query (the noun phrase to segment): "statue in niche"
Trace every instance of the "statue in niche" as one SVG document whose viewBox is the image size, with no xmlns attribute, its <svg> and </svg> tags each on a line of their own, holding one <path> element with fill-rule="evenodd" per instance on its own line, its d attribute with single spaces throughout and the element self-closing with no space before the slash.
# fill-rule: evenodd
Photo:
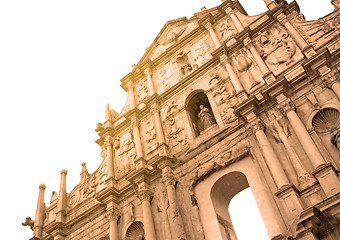
<svg viewBox="0 0 340 240">
<path fill-rule="evenodd" d="M 251 68 L 254 68 L 252 59 L 247 56 L 247 53 L 243 50 L 241 50 L 240 54 L 235 57 L 234 56 L 235 65 L 236 65 L 238 70 L 242 75 L 245 81 L 250 84 L 250 89 L 254 88 L 254 87 L 260 83 L 261 82 L 256 80 L 256 76 L 253 76 L 252 73 Z"/>
<path fill-rule="evenodd" d="M 151 123 L 150 120 L 147 120 L 146 125 L 146 135 L 147 149 L 148 151 L 152 151 L 152 150 L 156 149 L 158 143 L 156 137 L 156 132 L 154 127 Z"/>
<path fill-rule="evenodd" d="M 182 51 L 180 51 L 177 55 L 176 62 L 183 76 L 184 76 L 191 72 L 193 68 L 189 62 L 187 54 Z"/>
<path fill-rule="evenodd" d="M 260 51 L 261 56 L 269 65 L 274 65 L 276 69 L 281 64 L 289 65 L 293 61 L 292 58 L 296 52 L 296 47 L 290 38 L 287 32 L 281 28 L 274 26 L 271 31 L 270 35 L 262 34 L 259 39 Z"/>
<path fill-rule="evenodd" d="M 330 128 L 331 132 L 331 143 L 335 145 L 339 151 L 340 153 L 340 133 L 339 128 L 338 130 L 335 126 L 331 126 Z"/>
<path fill-rule="evenodd" d="M 203 130 L 204 130 L 215 124 L 215 121 L 213 117 L 210 112 L 210 110 L 203 105 L 200 105 L 200 110 L 201 108 L 200 114 L 199 112 L 198 116 L 202 124 Z"/>
<path fill-rule="evenodd" d="M 234 29 L 233 29 L 229 19 L 225 22 L 226 23 L 221 24 L 220 29 L 220 35 L 222 42 L 228 40 L 234 33 Z"/>
</svg>

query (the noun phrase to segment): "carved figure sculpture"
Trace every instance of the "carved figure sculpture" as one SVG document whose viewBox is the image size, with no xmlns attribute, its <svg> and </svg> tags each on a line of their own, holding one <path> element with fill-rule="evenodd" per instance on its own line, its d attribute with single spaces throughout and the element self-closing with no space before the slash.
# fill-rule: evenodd
<svg viewBox="0 0 340 240">
<path fill-rule="evenodd" d="M 181 72 L 184 76 L 188 74 L 191 70 L 192 72 L 192 67 L 188 60 L 188 58 L 187 54 L 182 51 L 180 51 L 177 55 L 176 61 Z"/>
<path fill-rule="evenodd" d="M 202 124 L 203 130 L 204 130 L 215 124 L 215 122 L 213 117 L 210 112 L 210 110 L 203 105 L 200 105 L 200 110 L 201 108 L 200 114 L 199 112 L 198 116 Z"/>
<path fill-rule="evenodd" d="M 332 144 L 334 144 L 337 148 L 339 151 L 340 154 L 340 132 L 338 128 L 337 130 L 335 126 L 331 126 L 330 128 L 331 132 L 331 140 Z"/>
</svg>

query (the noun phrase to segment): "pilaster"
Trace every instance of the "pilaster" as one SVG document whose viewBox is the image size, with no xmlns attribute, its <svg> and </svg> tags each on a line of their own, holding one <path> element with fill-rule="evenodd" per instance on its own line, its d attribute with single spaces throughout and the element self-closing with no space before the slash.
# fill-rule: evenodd
<svg viewBox="0 0 340 240">
<path fill-rule="evenodd" d="M 211 23 L 209 22 L 205 24 L 205 28 L 209 31 L 211 37 L 215 45 L 215 49 L 219 48 L 221 45 L 221 43 L 215 32 L 215 31 Z"/>
</svg>

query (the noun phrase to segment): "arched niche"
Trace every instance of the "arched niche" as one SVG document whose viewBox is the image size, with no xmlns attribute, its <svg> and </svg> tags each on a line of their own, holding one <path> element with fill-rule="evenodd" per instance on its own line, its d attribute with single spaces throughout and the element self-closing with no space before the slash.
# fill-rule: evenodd
<svg viewBox="0 0 340 240">
<path fill-rule="evenodd" d="M 138 221 L 136 221 L 132 223 L 128 228 L 125 235 L 125 239 L 123 240 L 145 240 L 144 226 L 142 222 Z"/>
<path fill-rule="evenodd" d="M 208 98 L 204 92 L 203 90 L 197 90 L 195 91 L 189 95 L 186 101 L 186 108 L 191 124 L 192 130 L 194 134 L 195 137 L 199 136 L 202 132 L 206 130 L 211 126 L 215 124 L 216 124 L 215 116 L 214 115 L 210 104 Z"/>
<path fill-rule="evenodd" d="M 315 112 L 312 116 L 310 122 L 312 128 L 319 137 L 328 151 L 335 160 L 339 157 L 340 149 L 339 142 L 337 145 L 336 141 L 340 142 L 340 112 L 335 106 L 329 105 L 331 106 L 325 106 L 321 109 Z M 338 165 L 337 161 L 333 162 Z"/>
</svg>

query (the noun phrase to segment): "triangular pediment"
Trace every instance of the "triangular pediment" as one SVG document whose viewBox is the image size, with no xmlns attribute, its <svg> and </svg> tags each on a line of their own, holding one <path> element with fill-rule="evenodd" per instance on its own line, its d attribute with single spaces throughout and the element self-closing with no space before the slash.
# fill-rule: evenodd
<svg viewBox="0 0 340 240">
<path fill-rule="evenodd" d="M 143 58 L 153 60 L 162 54 L 167 49 L 173 45 L 177 43 L 187 35 L 199 26 L 196 20 L 189 20 L 184 17 L 178 19 L 172 20 L 167 22 L 157 36 L 154 41 L 148 49 L 146 53 Z"/>
</svg>

